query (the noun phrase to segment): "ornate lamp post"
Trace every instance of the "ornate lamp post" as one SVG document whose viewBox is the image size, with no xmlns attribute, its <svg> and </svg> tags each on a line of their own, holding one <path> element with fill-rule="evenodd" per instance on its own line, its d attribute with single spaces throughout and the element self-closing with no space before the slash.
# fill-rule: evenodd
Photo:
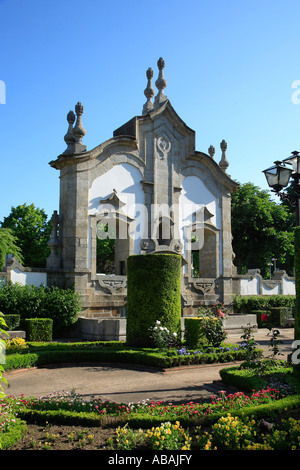
<svg viewBox="0 0 300 470">
<path fill-rule="evenodd" d="M 288 200 L 289 203 L 295 207 L 296 213 L 296 226 L 300 225 L 300 154 L 298 151 L 294 151 L 291 156 L 285 159 L 281 162 L 279 161 L 275 161 L 273 166 L 263 171 L 266 177 L 268 184 L 277 195 L 283 200 Z M 293 194 L 288 194 L 281 191 L 288 185 L 291 177 L 294 179 L 293 188 Z"/>
</svg>

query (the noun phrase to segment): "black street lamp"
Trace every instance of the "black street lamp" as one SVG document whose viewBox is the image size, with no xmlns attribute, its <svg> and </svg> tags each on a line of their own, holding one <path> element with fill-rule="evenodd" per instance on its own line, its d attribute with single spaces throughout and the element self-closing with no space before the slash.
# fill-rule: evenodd
<svg viewBox="0 0 300 470">
<path fill-rule="evenodd" d="M 285 159 L 281 162 L 279 161 L 275 161 L 273 166 L 263 171 L 266 177 L 268 184 L 277 195 L 283 200 L 288 200 L 289 203 L 295 207 L 296 213 L 296 226 L 300 225 L 300 154 L 298 151 L 294 151 L 291 156 Z M 294 180 L 293 185 L 293 194 L 288 194 L 281 191 L 288 185 L 291 176 Z"/>
</svg>

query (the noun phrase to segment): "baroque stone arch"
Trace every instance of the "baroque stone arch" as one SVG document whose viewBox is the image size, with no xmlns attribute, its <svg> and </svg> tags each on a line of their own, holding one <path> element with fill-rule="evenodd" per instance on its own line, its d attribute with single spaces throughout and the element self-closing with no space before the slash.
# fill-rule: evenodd
<svg viewBox="0 0 300 470">
<path fill-rule="evenodd" d="M 99 282 L 96 266 L 96 255 L 97 225 L 103 222 L 103 201 L 113 206 L 107 221 L 115 225 L 116 231 L 126 233 L 126 242 L 120 241 L 116 251 L 116 272 L 124 274 L 124 258 L 131 254 L 153 253 L 160 251 L 179 253 L 183 258 L 182 285 L 183 313 L 195 310 L 200 301 L 211 302 L 219 299 L 225 303 L 232 302 L 232 257 L 230 203 L 230 194 L 238 186 L 227 173 L 228 162 L 226 156 L 227 145 L 225 141 L 220 144 L 222 155 L 219 164 L 215 161 L 215 149 L 210 145 L 207 153 L 195 151 L 195 133 L 177 114 L 164 92 L 167 83 L 161 78 L 164 61 L 159 59 L 159 80 L 155 83 L 159 91 L 153 103 L 154 94 L 151 83 L 151 72 L 147 74 L 146 102 L 141 115 L 137 115 L 114 131 L 111 138 L 89 151 L 82 142 L 85 132 L 81 119 L 84 107 L 79 102 L 75 107 L 76 116 L 70 111 L 67 116 L 68 128 L 65 140 L 68 148 L 49 164 L 60 172 L 59 245 L 58 256 L 49 258 L 48 265 L 49 283 L 75 287 L 82 297 L 84 315 L 123 315 L 126 308 L 126 275 L 103 276 Z M 202 214 L 201 224 L 203 247 L 199 247 L 199 279 L 191 278 L 191 244 L 185 237 L 186 230 L 193 234 L 199 227 L 194 214 Z M 169 218 L 156 218 L 157 232 L 152 236 L 150 228 L 156 206 L 168 206 Z M 190 206 L 186 214 L 182 207 L 182 203 Z M 167 237 L 163 232 L 166 227 L 171 229 Z"/>
</svg>

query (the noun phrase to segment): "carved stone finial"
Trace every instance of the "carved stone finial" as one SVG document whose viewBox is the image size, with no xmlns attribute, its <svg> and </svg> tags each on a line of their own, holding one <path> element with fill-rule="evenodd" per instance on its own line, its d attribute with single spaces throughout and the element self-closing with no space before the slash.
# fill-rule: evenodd
<svg viewBox="0 0 300 470">
<path fill-rule="evenodd" d="M 145 115 L 152 111 L 154 107 L 152 100 L 154 96 L 155 92 L 152 86 L 153 70 L 149 67 L 146 73 L 146 75 L 148 80 L 146 89 L 144 91 L 145 97 L 146 95 L 147 101 L 143 107 L 143 115 Z"/>
<path fill-rule="evenodd" d="M 162 57 L 157 62 L 159 73 L 158 79 L 156 80 L 155 84 L 159 91 L 155 99 L 155 108 L 157 108 L 163 103 L 167 100 L 167 96 L 164 93 L 164 89 L 165 89 L 167 85 L 167 81 L 165 79 L 164 75 L 163 70 L 165 66 L 165 63 Z"/>
<path fill-rule="evenodd" d="M 73 153 L 72 145 L 74 144 L 75 140 L 75 138 L 73 134 L 73 125 L 75 121 L 75 115 L 73 111 L 70 111 L 67 116 L 67 120 L 69 125 L 68 128 L 66 135 L 65 134 L 64 139 L 67 145 L 67 148 L 65 152 L 63 153 Z"/>
<path fill-rule="evenodd" d="M 208 147 L 208 152 L 211 158 L 213 159 L 215 154 L 215 149 L 213 145 L 210 145 L 209 149 Z"/>
<path fill-rule="evenodd" d="M 222 149 L 222 154 L 221 159 L 219 163 L 220 168 L 221 168 L 225 173 L 229 165 L 229 163 L 226 157 L 227 144 L 225 140 L 223 139 L 220 145 L 221 151 Z"/>
<path fill-rule="evenodd" d="M 83 105 L 79 102 L 78 102 L 75 107 L 75 111 L 77 116 L 77 118 L 75 126 L 73 129 L 73 134 L 75 138 L 74 153 L 78 153 L 83 152 L 86 150 L 86 146 L 82 144 L 82 139 L 84 136 L 86 132 L 82 124 L 81 115 L 82 117 L 83 111 Z"/>
</svg>

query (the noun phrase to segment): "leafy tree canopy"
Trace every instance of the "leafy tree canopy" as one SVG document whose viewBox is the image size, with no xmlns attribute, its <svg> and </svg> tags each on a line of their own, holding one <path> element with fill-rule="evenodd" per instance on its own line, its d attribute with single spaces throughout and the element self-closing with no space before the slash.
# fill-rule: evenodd
<svg viewBox="0 0 300 470">
<path fill-rule="evenodd" d="M 232 195 L 232 224 L 233 250 L 236 256 L 234 262 L 238 269 L 238 272 L 243 274 L 249 269 L 257 268 L 261 270 L 261 274 L 265 277 L 269 275 L 269 264 L 273 258 L 277 258 L 277 267 L 285 270 L 291 275 L 293 274 L 294 246 L 294 215 L 292 211 L 283 204 L 278 204 L 272 200 L 269 191 L 263 190 L 251 183 L 247 183 L 240 186 Z"/>
<path fill-rule="evenodd" d="M 23 265 L 30 267 L 45 267 L 46 263 L 46 260 L 50 253 L 48 242 L 50 238 L 51 230 L 51 222 L 47 220 L 47 216 L 43 209 L 36 208 L 33 204 L 29 205 L 25 204 L 16 207 L 12 207 L 11 212 L 1 223 L 2 228 L 9 229 L 15 238 L 18 246 L 20 247 L 23 258 Z"/>
<path fill-rule="evenodd" d="M 21 249 L 19 247 L 17 243 L 16 237 L 13 235 L 11 230 L 9 229 L 4 228 L 0 228 L 0 270 L 4 268 L 5 262 L 5 257 L 7 254 L 11 254 L 15 256 L 21 263 L 23 262 L 23 258 L 21 253 Z"/>
</svg>

